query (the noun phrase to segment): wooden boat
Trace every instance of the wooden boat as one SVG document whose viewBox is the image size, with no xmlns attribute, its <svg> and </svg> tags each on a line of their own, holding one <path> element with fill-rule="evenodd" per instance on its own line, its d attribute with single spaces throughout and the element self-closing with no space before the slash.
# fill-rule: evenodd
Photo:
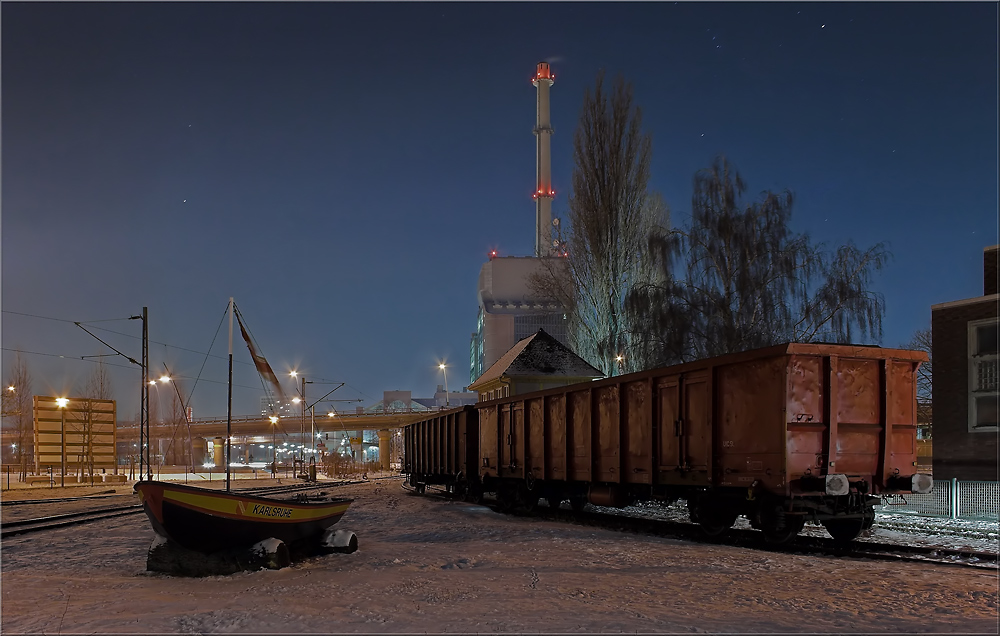
<svg viewBox="0 0 1000 636">
<path fill-rule="evenodd" d="M 139 497 L 156 534 L 183 548 L 206 554 L 232 549 L 246 549 L 262 541 L 273 538 L 283 542 L 289 549 L 309 543 L 320 544 L 327 530 L 341 518 L 353 500 L 341 498 L 330 498 L 319 500 L 297 499 L 279 499 L 232 492 L 230 470 L 231 442 L 227 442 L 225 456 L 226 468 L 226 490 L 219 491 L 153 480 L 141 480 L 135 484 L 134 491 Z M 227 412 L 227 439 L 231 440 L 233 339 L 233 316 L 240 318 L 231 297 L 228 305 L 229 325 L 229 404 Z M 258 371 L 280 390 L 276 377 L 265 359 L 256 352 L 241 319 L 240 327 Z M 356 549 L 356 537 L 346 547 L 350 550 Z M 144 366 L 143 387 L 148 384 L 147 371 Z M 353 537 L 353 533 L 336 533 L 348 536 Z M 346 538 L 332 538 L 335 543 Z M 147 347 L 144 330 L 144 352 Z"/>
<path fill-rule="evenodd" d="M 291 546 L 320 541 L 326 531 L 341 518 L 353 500 L 341 498 L 333 498 L 322 500 L 282 500 L 157 481 L 139 481 L 134 488 L 156 533 L 190 550 L 209 553 L 231 548 L 246 548 L 266 539 L 275 538 Z"/>
</svg>

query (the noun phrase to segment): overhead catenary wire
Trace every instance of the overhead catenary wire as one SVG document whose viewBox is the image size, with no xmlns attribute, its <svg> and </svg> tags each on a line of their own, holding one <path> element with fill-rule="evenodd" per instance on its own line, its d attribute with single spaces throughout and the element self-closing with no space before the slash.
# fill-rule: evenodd
<svg viewBox="0 0 1000 636">
<path fill-rule="evenodd" d="M 212 349 L 224 322 L 228 311 L 228 306 L 227 309 L 223 314 L 209 348 L 208 352 L 205 353 L 205 357 L 201 367 L 189 394 L 187 404 L 189 404 L 193 396 L 194 391 L 200 378 Z"/>
<path fill-rule="evenodd" d="M 197 384 L 201 381 L 217 384 L 227 384 L 227 382 L 202 378 L 202 374 L 209 358 L 228 360 L 227 356 L 214 355 L 211 353 L 225 318 L 224 314 L 207 352 L 201 351 L 150 339 L 149 343 L 163 346 L 171 349 L 193 353 L 204 356 L 198 375 L 194 377 L 179 375 L 179 378 L 195 380 L 187 400 L 189 404 Z M 76 325 L 107 346 L 118 355 L 128 358 L 136 364 L 139 364 L 83 327 L 98 323 L 130 320 L 130 317 L 78 321 L 4 309 L 2 313 Z M 31 351 L 18 348 L 2 347 L 3 351 L 71 360 L 80 360 L 93 363 L 97 361 L 88 359 L 95 356 L 80 356 Z M 140 340 L 140 336 L 101 327 L 91 327 L 95 330 L 133 339 Z M 346 387 L 369 400 L 376 399 L 355 386 L 345 383 Z M 131 366 L 104 362 L 109 367 L 131 369 Z M 340 382 L 318 377 L 313 383 L 336 383 Z M 237 360 L 233 363 L 256 368 L 255 363 Z M 259 343 L 247 328 L 255 347 L 260 350 Z M 270 393 L 258 372 L 264 394 Z M 257 387 L 235 384 L 234 387 L 253 390 Z M 365 401 L 358 398 L 358 402 Z"/>
<path fill-rule="evenodd" d="M 100 363 L 100 361 L 88 359 L 88 356 L 77 356 L 38 352 L 15 348 L 3 347 L 2 350 L 8 352 L 59 358 L 72 361 L 81 361 L 89 363 Z M 106 366 L 132 370 L 134 366 L 104 362 Z M 201 381 L 218 384 L 227 384 L 223 381 L 201 378 Z M 247 389 L 255 389 L 257 387 L 237 384 L 232 386 Z M 178 375 L 180 379 L 195 379 L 189 376 Z"/>
<path fill-rule="evenodd" d="M 106 322 L 124 320 L 129 318 L 110 319 L 90 321 L 76 321 L 7 310 L 3 310 L 2 313 L 17 315 L 65 323 L 81 325 L 89 325 L 96 322 Z M 211 352 L 200 351 L 149 339 L 149 343 L 164 346 L 173 349 L 225 360 L 226 356 L 211 355 Z M 100 327 L 93 327 L 93 329 L 106 332 L 120 336 L 138 340 L 142 337 L 131 334 Z M 253 366 L 252 364 L 244 361 L 233 361 L 244 365 Z"/>
</svg>

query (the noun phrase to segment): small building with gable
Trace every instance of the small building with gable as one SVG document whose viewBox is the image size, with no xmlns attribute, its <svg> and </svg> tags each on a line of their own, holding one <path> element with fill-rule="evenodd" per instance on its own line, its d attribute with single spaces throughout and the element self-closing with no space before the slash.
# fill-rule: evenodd
<svg viewBox="0 0 1000 636">
<path fill-rule="evenodd" d="M 603 378 L 604 374 L 578 356 L 567 347 L 541 328 L 533 334 L 519 341 L 467 388 L 479 394 L 479 402 Z"/>
</svg>

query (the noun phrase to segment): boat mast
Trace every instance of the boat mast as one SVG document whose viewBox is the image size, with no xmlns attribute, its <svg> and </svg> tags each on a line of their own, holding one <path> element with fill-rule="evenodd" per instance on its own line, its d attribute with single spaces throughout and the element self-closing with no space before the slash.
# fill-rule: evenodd
<svg viewBox="0 0 1000 636">
<path fill-rule="evenodd" d="M 228 390 L 227 423 L 226 450 L 225 456 L 226 468 L 226 489 L 228 493 L 231 488 L 231 471 L 230 467 L 231 445 L 232 398 L 233 349 L 233 297 L 229 298 L 229 331 L 228 364 Z"/>
</svg>

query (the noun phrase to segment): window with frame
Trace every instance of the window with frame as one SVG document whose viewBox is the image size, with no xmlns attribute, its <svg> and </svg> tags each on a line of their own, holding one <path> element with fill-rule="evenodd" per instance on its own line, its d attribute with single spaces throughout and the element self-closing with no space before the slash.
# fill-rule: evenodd
<svg viewBox="0 0 1000 636">
<path fill-rule="evenodd" d="M 969 322 L 969 430 L 974 432 L 985 431 L 996 431 L 998 427 L 998 397 L 1000 397 L 1000 385 L 998 381 L 998 329 L 1000 324 L 996 318 Z"/>
</svg>

